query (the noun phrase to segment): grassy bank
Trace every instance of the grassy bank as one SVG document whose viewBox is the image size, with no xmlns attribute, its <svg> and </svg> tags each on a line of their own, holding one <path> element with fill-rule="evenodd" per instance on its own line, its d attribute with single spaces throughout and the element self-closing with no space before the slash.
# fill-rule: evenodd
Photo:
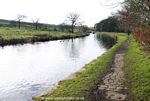
<svg viewBox="0 0 150 101">
<path fill-rule="evenodd" d="M 135 97 L 135 101 L 150 101 L 150 61 L 149 56 L 144 53 L 141 49 L 141 46 L 137 43 L 133 40 L 135 39 L 131 39 L 130 42 L 127 52 L 125 56 L 125 68 L 124 68 L 125 70 L 128 84 L 130 84 L 131 88 L 131 90 L 133 94 Z"/>
<path fill-rule="evenodd" d="M 64 99 L 64 101 L 67 101 L 69 98 L 73 100 L 70 101 L 77 101 L 78 97 L 81 100 L 87 100 L 89 97 L 91 92 L 95 89 L 97 89 L 97 84 L 99 81 L 102 74 L 106 69 L 106 68 L 110 61 L 113 56 L 113 55 L 118 48 L 127 38 L 126 36 L 122 35 L 118 35 L 118 43 L 115 45 L 105 53 L 101 56 L 96 59 L 83 67 L 85 70 L 79 73 L 76 73 L 76 78 L 75 78 L 68 80 L 64 80 L 60 82 L 59 81 L 59 86 L 55 89 L 51 91 L 50 91 L 43 95 L 39 97 L 34 98 L 35 101 L 59 101 L 57 100 L 62 101 L 60 100 Z"/>
<path fill-rule="evenodd" d="M 52 31 L 48 31 L 32 30 L 20 29 L 14 28 L 0 27 L 0 45 L 2 46 L 7 45 L 20 44 L 27 43 L 40 42 L 52 40 L 62 39 L 73 38 L 84 36 L 88 35 L 86 34 L 80 34 L 74 33 L 76 34 L 62 32 Z"/>
</svg>

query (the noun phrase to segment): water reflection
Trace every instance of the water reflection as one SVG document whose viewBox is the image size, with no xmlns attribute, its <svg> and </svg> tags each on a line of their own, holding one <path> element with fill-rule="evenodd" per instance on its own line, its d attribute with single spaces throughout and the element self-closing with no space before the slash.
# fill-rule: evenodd
<svg viewBox="0 0 150 101">
<path fill-rule="evenodd" d="M 65 52 L 67 56 L 68 56 L 73 59 L 79 58 L 80 56 L 80 49 L 83 47 L 85 40 L 88 38 L 84 37 L 82 38 L 74 39 L 70 39 L 69 41 L 69 39 L 65 41 L 63 41 L 62 46 L 64 46 L 64 50 L 67 52 Z"/>
<path fill-rule="evenodd" d="M 105 34 L 99 34 L 97 35 L 96 36 L 97 39 L 100 43 L 101 41 L 100 45 L 101 47 L 101 44 L 106 48 L 108 49 L 112 47 L 116 42 L 117 41 L 116 38 L 110 37 L 109 35 Z"/>
<path fill-rule="evenodd" d="M 37 95 L 46 90 L 51 88 L 55 85 L 61 80 L 80 69 L 86 64 L 100 55 L 106 51 L 106 48 L 101 44 L 99 39 L 94 36 L 96 35 L 91 34 L 90 36 L 82 38 L 66 40 L 51 41 L 42 43 L 29 44 L 13 46 L 8 46 L 1 48 L 0 49 L 0 101 L 30 101 L 32 97 Z"/>
</svg>

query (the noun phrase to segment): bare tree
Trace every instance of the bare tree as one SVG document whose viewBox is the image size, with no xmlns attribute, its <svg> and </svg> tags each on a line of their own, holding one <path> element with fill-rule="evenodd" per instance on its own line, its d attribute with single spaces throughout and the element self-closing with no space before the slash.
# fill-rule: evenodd
<svg viewBox="0 0 150 101">
<path fill-rule="evenodd" d="M 18 26 L 20 30 L 21 22 L 22 20 L 26 18 L 26 17 L 27 16 L 23 15 L 18 14 L 17 16 Z"/>
<path fill-rule="evenodd" d="M 36 19 L 34 19 L 32 20 L 33 24 L 34 25 L 36 30 L 38 29 L 40 19 L 38 18 Z"/>
<path fill-rule="evenodd" d="M 67 15 L 67 18 L 71 25 L 71 32 L 74 33 L 74 29 L 78 22 L 80 15 L 77 13 L 72 13 L 74 12 L 70 13 Z"/>
<path fill-rule="evenodd" d="M 128 23 L 129 25 L 133 27 L 141 25 L 143 26 L 144 25 L 148 25 L 149 27 L 150 23 L 150 4 L 149 0 L 125 0 L 123 7 L 123 10 L 119 12 L 121 20 L 124 22 Z"/>
<path fill-rule="evenodd" d="M 122 22 L 127 24 L 130 28 L 135 39 L 145 47 L 143 48 L 149 50 L 150 48 L 150 36 L 149 38 L 150 34 L 150 1 L 148 0 L 125 0 L 125 3 L 123 5 L 123 9 L 119 12 L 120 16 L 120 21 L 122 21 Z"/>
</svg>

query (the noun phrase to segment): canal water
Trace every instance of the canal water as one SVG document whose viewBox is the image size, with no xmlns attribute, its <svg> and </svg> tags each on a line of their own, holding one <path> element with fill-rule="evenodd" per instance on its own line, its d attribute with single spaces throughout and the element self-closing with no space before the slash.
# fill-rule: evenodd
<svg viewBox="0 0 150 101">
<path fill-rule="evenodd" d="M 40 94 L 44 91 L 53 87 L 61 80 L 62 80 L 71 74 L 77 71 L 83 67 L 83 66 L 107 51 L 107 49 L 102 43 L 100 39 L 93 34 L 88 35 L 90 36 L 74 39 L 70 39 L 53 41 L 45 42 L 38 42 L 34 44 L 26 44 L 22 45 L 10 46 L 1 47 L 0 50 L 0 101 L 31 101 L 32 97 L 36 96 Z"/>
</svg>

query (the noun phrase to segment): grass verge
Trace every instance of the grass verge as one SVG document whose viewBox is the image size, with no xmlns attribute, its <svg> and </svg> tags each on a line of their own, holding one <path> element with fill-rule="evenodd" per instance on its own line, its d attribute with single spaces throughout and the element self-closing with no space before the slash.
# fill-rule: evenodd
<svg viewBox="0 0 150 101">
<path fill-rule="evenodd" d="M 1 27 L 0 30 L 0 45 L 2 46 L 7 45 L 11 45 L 20 44 L 27 43 L 40 42 L 52 40 L 62 39 L 75 38 L 80 37 L 88 35 L 86 34 L 69 33 L 54 31 L 45 31 L 35 30 L 19 29 L 15 28 Z"/>
<path fill-rule="evenodd" d="M 75 76 L 77 77 L 70 80 L 64 80 L 60 82 L 59 81 L 59 86 L 55 89 L 51 91 L 50 91 L 43 95 L 39 97 L 35 97 L 34 100 L 37 101 L 59 101 L 57 100 L 61 101 L 63 99 L 64 101 L 77 101 L 79 97 L 80 98 L 84 98 L 82 99 L 87 100 L 90 95 L 90 94 L 92 90 L 97 88 L 97 84 L 102 74 L 106 69 L 106 68 L 113 56 L 113 55 L 118 48 L 127 38 L 125 35 L 119 35 L 118 33 L 118 43 L 115 45 L 105 53 L 101 56 L 96 59 L 83 67 L 85 70 L 80 73 L 79 73 Z M 69 99 L 70 97 L 70 100 Z"/>
<path fill-rule="evenodd" d="M 125 67 L 124 67 L 127 80 L 127 83 L 130 84 L 131 88 L 131 90 L 134 96 L 135 96 L 134 100 L 137 101 L 150 101 L 150 60 L 148 56 L 140 49 L 142 49 L 140 45 L 136 42 L 135 41 L 133 38 L 131 38 L 128 49 L 126 53 L 124 61 L 125 63 Z"/>
</svg>

